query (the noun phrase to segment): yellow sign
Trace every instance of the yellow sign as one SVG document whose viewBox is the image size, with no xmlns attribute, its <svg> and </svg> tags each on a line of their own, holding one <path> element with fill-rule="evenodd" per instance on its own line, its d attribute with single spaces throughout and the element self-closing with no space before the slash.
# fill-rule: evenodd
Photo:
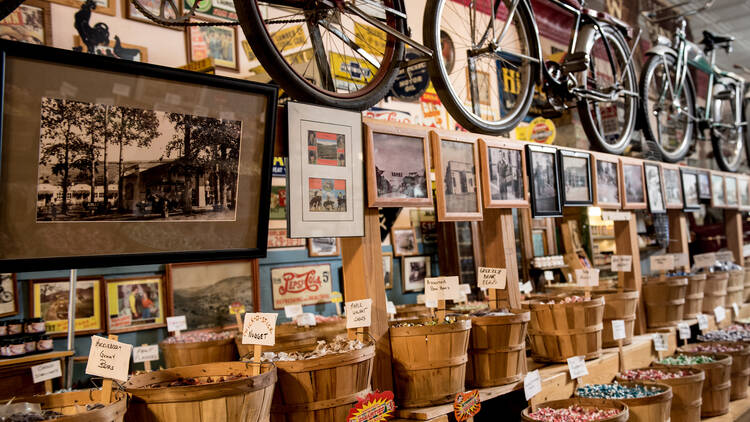
<svg viewBox="0 0 750 422">
<path fill-rule="evenodd" d="M 331 294 L 331 302 L 334 303 L 340 303 L 343 301 L 343 297 L 341 293 L 337 291 L 333 291 Z"/>
<path fill-rule="evenodd" d="M 554 142 L 556 135 L 556 129 L 554 124 L 551 120 L 541 117 L 537 117 L 528 124 L 524 126 L 520 126 L 515 129 L 516 138 L 521 141 L 525 141 L 548 144 L 552 144 Z"/>
<path fill-rule="evenodd" d="M 201 73 L 214 74 L 215 72 L 215 68 L 214 59 L 210 57 L 195 61 L 192 61 L 185 65 L 178 67 L 181 69 L 188 70 Z"/>
<path fill-rule="evenodd" d="M 362 49 L 371 54 L 382 57 L 385 51 L 386 45 L 386 33 L 375 27 L 368 25 L 355 22 L 355 41 Z"/>
<path fill-rule="evenodd" d="M 239 302 L 233 302 L 233 303 L 229 305 L 229 313 L 233 315 L 236 314 L 243 314 L 246 312 L 245 308 L 243 304 Z"/>
<path fill-rule="evenodd" d="M 342 82 L 346 85 L 354 84 L 358 87 L 367 83 L 375 75 L 376 68 L 364 60 L 332 52 L 330 54 L 331 67 L 334 77 L 338 82 Z M 354 90 L 359 88 L 351 87 Z"/>
<path fill-rule="evenodd" d="M 271 36 L 274 44 L 282 53 L 291 50 L 298 48 L 304 45 L 307 38 L 301 24 L 299 24 L 275 32 Z M 250 47 L 249 43 L 243 39 L 242 44 L 243 48 L 250 62 L 257 60 L 257 58 Z"/>
</svg>

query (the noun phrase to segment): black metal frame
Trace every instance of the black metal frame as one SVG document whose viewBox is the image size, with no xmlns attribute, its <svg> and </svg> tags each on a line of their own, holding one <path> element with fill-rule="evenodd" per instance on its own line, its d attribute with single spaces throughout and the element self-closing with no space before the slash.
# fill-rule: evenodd
<svg viewBox="0 0 750 422">
<path fill-rule="evenodd" d="M 586 206 L 593 205 L 594 200 L 593 193 L 592 168 L 591 170 L 592 158 L 591 153 L 561 149 L 559 149 L 557 158 L 558 158 L 559 173 L 562 202 L 563 202 L 563 206 Z M 565 194 L 565 179 L 564 181 L 565 172 L 564 157 L 581 158 L 587 161 L 588 194 L 590 200 L 586 201 L 577 201 L 568 199 Z"/>
<path fill-rule="evenodd" d="M 563 208 L 561 196 L 560 173 L 559 164 L 557 158 L 556 148 L 552 147 L 536 145 L 526 145 L 526 158 L 532 215 L 533 218 L 540 217 L 561 217 Z M 555 211 L 542 211 L 538 210 L 537 199 L 534 194 L 535 183 L 534 178 L 534 161 L 532 152 L 551 154 L 553 158 L 552 162 L 555 167 L 554 183 L 555 181 L 555 199 L 557 205 Z"/>
<path fill-rule="evenodd" d="M 680 182 L 682 187 L 683 195 L 683 203 L 684 205 L 683 210 L 686 212 L 691 212 L 700 210 L 700 202 L 701 200 L 699 192 L 699 185 L 698 174 L 699 172 L 694 170 L 681 168 L 680 171 Z M 691 174 L 695 175 L 696 183 L 695 190 L 696 188 L 696 194 L 698 205 L 693 206 L 688 205 L 685 193 L 686 191 L 686 185 L 683 176 L 686 174 Z"/>
</svg>

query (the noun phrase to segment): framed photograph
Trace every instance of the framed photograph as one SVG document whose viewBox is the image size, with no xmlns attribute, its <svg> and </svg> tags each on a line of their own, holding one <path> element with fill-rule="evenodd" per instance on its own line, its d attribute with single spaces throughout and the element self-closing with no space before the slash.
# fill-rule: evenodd
<svg viewBox="0 0 750 422">
<path fill-rule="evenodd" d="M 594 154 L 594 164 L 592 167 L 594 184 L 592 182 L 594 195 L 594 205 L 607 209 L 617 209 L 621 208 L 620 188 L 619 161 L 617 157 L 603 154 Z"/>
<path fill-rule="evenodd" d="M 433 207 L 431 183 L 429 179 L 430 170 L 428 128 L 367 119 L 364 124 L 367 158 L 367 182 L 368 202 L 370 207 L 413 207 L 424 206 Z"/>
<path fill-rule="evenodd" d="M 334 257 L 340 255 L 340 242 L 339 238 L 329 237 L 323 237 L 321 238 L 312 238 L 308 239 L 307 244 L 309 255 L 311 257 Z"/>
<path fill-rule="evenodd" d="M 424 289 L 424 279 L 431 276 L 431 258 L 428 256 L 411 256 L 402 258 L 402 272 L 403 292 L 422 292 Z"/>
<path fill-rule="evenodd" d="M 141 13 L 133 4 L 132 0 L 122 0 L 122 5 L 123 15 L 128 19 L 161 27 L 181 31 L 183 30 L 181 26 L 171 26 L 165 27 L 154 22 Z M 139 3 L 154 15 L 159 16 L 161 3 L 159 0 L 139 0 Z M 168 2 L 165 11 L 165 17 L 172 19 L 182 14 L 179 2 Z"/>
<path fill-rule="evenodd" d="M 116 0 L 94 0 L 96 7 L 92 9 L 93 12 L 107 15 L 112 16 L 116 16 Z M 50 0 L 50 2 L 67 6 L 77 9 L 80 9 L 82 5 L 87 1 L 83 0 Z"/>
<path fill-rule="evenodd" d="M 288 195 L 288 220 L 289 236 L 293 238 L 364 236 L 364 200 L 361 113 L 299 103 L 289 102 L 287 106 L 289 131 Z"/>
<path fill-rule="evenodd" d="M 732 209 L 737 209 L 739 206 L 739 200 L 737 182 L 737 178 L 736 176 L 728 174 L 724 176 L 725 196 L 726 207 Z"/>
<path fill-rule="evenodd" d="M 384 283 L 385 289 L 391 289 L 393 286 L 393 254 L 389 252 L 382 252 L 382 260 L 384 279 Z"/>
<path fill-rule="evenodd" d="M 538 145 L 526 145 L 527 161 L 531 199 L 532 217 L 557 217 L 562 216 L 562 205 L 559 173 L 556 148 Z"/>
<path fill-rule="evenodd" d="M 0 181 L 0 221 L 14 221 L 0 228 L 0 265 L 7 271 L 60 269 L 224 259 L 264 256 L 267 242 L 271 168 L 277 97 L 276 87 L 34 45 L 0 41 L 0 51 L 5 52 L 4 110 L 26 110 L 22 113 L 4 113 L 2 124 L 2 177 Z M 106 118 L 115 123 L 123 119 L 131 123 L 105 131 L 94 122 Z M 184 135 L 189 129 L 193 141 L 185 146 Z"/>
<path fill-rule="evenodd" d="M 107 329 L 108 333 L 121 333 L 161 327 L 166 327 L 166 295 L 163 276 L 151 276 L 145 277 L 105 280 L 105 294 Z"/>
<path fill-rule="evenodd" d="M 706 171 L 697 171 L 698 187 L 698 195 L 699 199 L 704 200 L 712 200 L 711 187 L 711 181 L 710 172 Z"/>
<path fill-rule="evenodd" d="M 42 45 L 52 46 L 51 13 L 51 8 L 50 3 L 42 0 L 26 0 L 21 4 L 0 22 L 0 39 L 10 40 Z"/>
<path fill-rule="evenodd" d="M 528 184 L 526 172 L 526 159 L 523 149 L 523 144 L 517 141 L 490 138 L 488 139 L 480 139 L 479 144 L 484 204 L 486 208 L 518 208 L 529 207 Z"/>
<path fill-rule="evenodd" d="M 563 149 L 558 149 L 558 156 L 563 188 L 562 192 L 563 206 L 585 206 L 593 204 L 593 193 L 591 171 L 591 154 L 586 152 L 575 151 Z"/>
<path fill-rule="evenodd" d="M 69 279 L 30 280 L 30 313 L 33 318 L 44 318 L 47 334 L 54 337 L 66 336 L 68 327 Z M 82 277 L 77 279 L 76 290 L 75 335 L 93 334 L 105 331 L 103 296 L 103 282 L 101 278 Z"/>
<path fill-rule="evenodd" d="M 278 267 L 270 269 L 272 289 L 273 309 L 278 310 L 290 305 L 311 305 L 330 302 L 332 279 L 331 264 L 315 264 L 313 265 Z"/>
<path fill-rule="evenodd" d="M 648 208 L 651 213 L 666 213 L 666 206 L 664 196 L 664 192 L 660 165 L 652 162 L 644 162 L 643 165 L 645 176 L 648 199 Z"/>
<path fill-rule="evenodd" d="M 711 177 L 711 207 L 722 208 L 726 207 L 725 193 L 724 188 L 724 176 L 718 173 L 713 172 L 710 173 Z"/>
<path fill-rule="evenodd" d="M 689 212 L 699 210 L 700 208 L 700 200 L 698 194 L 698 173 L 691 169 L 680 168 L 682 180 L 682 188 L 684 195 L 684 210 Z"/>
<path fill-rule="evenodd" d="M 546 256 L 549 255 L 548 250 L 546 239 L 546 231 L 542 229 L 532 229 L 532 236 L 533 256 L 536 257 Z"/>
<path fill-rule="evenodd" d="M 236 318 L 228 313 L 228 306 L 235 301 L 243 304 L 247 312 L 261 312 L 258 259 L 244 260 L 168 264 L 166 267 L 167 289 L 172 295 L 168 305 L 170 316 L 186 316 L 188 328 L 192 330 L 206 328 L 236 326 Z"/>
<path fill-rule="evenodd" d="M 186 28 L 186 41 L 188 62 L 197 61 L 208 58 L 213 58 L 216 67 L 225 69 L 239 71 L 237 27 L 229 26 L 190 26 Z"/>
<path fill-rule="evenodd" d="M 647 209 L 646 194 L 646 187 L 644 181 L 643 162 L 640 160 L 621 157 L 620 162 L 621 197 L 623 201 L 622 205 L 622 209 L 626 210 L 635 209 Z"/>
<path fill-rule="evenodd" d="M 664 188 L 666 208 L 669 209 L 683 209 L 684 207 L 682 183 L 681 179 L 679 166 L 670 164 L 661 163 Z"/>
<path fill-rule="evenodd" d="M 415 228 L 391 228 L 391 238 L 394 254 L 396 257 L 415 255 L 419 254 Z"/>
<path fill-rule="evenodd" d="M 146 47 L 120 42 L 120 48 L 117 47 L 119 36 L 115 39 L 111 39 L 108 45 L 100 45 L 96 46 L 95 51 L 96 55 L 118 58 L 124 60 L 146 63 L 148 62 L 148 51 Z M 74 46 L 77 47 L 86 48 L 79 35 L 74 35 Z"/>
<path fill-rule="evenodd" d="M 469 221 L 482 219 L 482 202 L 480 194 L 480 182 L 477 137 L 467 133 L 463 133 L 431 130 L 430 134 L 432 145 L 433 160 L 435 169 L 438 221 Z"/>
<path fill-rule="evenodd" d="M 740 209 L 746 211 L 750 210 L 750 177 L 744 176 L 739 176 L 737 179 L 737 185 L 739 200 L 739 205 Z"/>
<path fill-rule="evenodd" d="M 19 313 L 18 297 L 16 275 L 13 273 L 0 273 L 0 317 L 5 317 L 14 315 Z"/>
<path fill-rule="evenodd" d="M 282 229 L 286 230 L 287 226 L 287 217 L 286 210 L 287 198 L 286 177 L 272 177 L 270 195 L 269 228 L 270 229 Z"/>
</svg>

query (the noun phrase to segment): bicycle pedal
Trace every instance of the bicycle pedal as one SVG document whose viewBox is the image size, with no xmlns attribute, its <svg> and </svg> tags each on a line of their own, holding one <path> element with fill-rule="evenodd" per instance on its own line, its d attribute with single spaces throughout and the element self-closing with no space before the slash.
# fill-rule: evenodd
<svg viewBox="0 0 750 422">
<path fill-rule="evenodd" d="M 585 52 L 577 52 L 566 55 L 561 66 L 563 73 L 568 74 L 583 71 L 589 69 L 590 59 L 590 55 Z"/>
</svg>

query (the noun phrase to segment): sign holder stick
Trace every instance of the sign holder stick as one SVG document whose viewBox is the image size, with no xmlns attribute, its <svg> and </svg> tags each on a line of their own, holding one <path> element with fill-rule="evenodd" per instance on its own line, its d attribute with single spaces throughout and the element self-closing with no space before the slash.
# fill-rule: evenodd
<svg viewBox="0 0 750 422">
<path fill-rule="evenodd" d="M 151 362 L 147 360 L 147 361 L 144 362 L 144 368 L 147 373 L 152 371 L 151 364 Z M 142 344 L 144 347 L 148 345 L 149 344 Z"/>
<path fill-rule="evenodd" d="M 102 404 L 107 405 L 111 403 L 112 387 L 112 379 L 104 378 L 102 384 L 102 388 L 100 394 L 100 400 Z M 115 335 L 110 335 L 107 337 L 111 340 L 117 341 L 119 336 Z"/>
<path fill-rule="evenodd" d="M 251 370 L 251 375 L 255 376 L 260 374 L 261 367 L 262 345 L 256 344 L 253 347 L 253 354 Z"/>
<path fill-rule="evenodd" d="M 438 321 L 442 321 L 445 319 L 446 313 L 446 300 L 438 300 L 438 306 L 436 314 Z"/>
</svg>

